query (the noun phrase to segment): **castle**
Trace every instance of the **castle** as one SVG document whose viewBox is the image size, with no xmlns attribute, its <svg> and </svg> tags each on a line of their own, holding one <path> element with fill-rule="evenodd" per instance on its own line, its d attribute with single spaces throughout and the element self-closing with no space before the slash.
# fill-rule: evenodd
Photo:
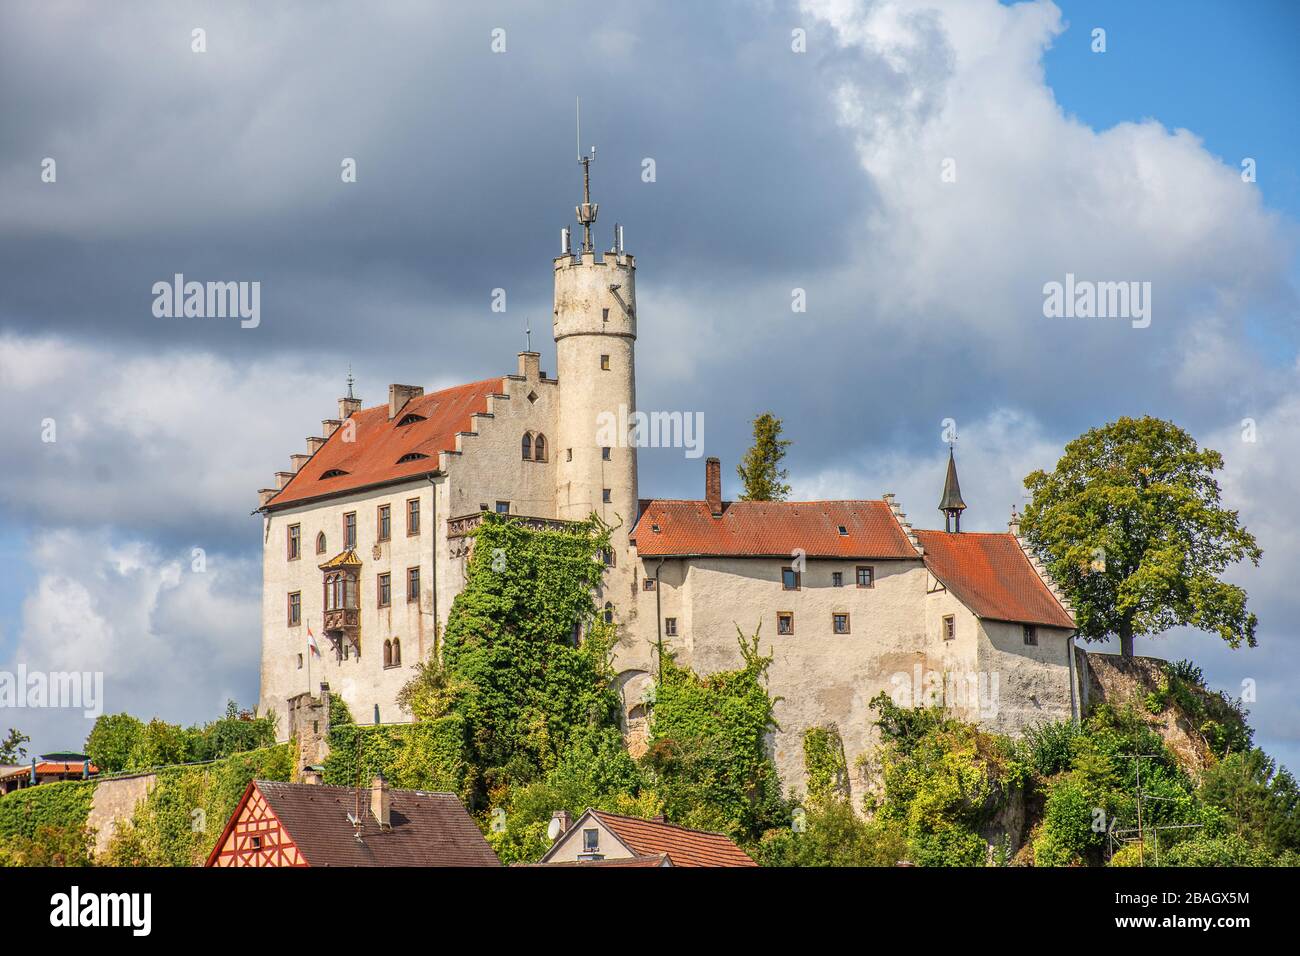
<svg viewBox="0 0 1300 956">
<path fill-rule="evenodd" d="M 625 422 L 636 409 L 635 348 L 638 332 L 634 257 L 623 249 L 620 229 L 610 250 L 599 256 L 591 238 L 598 207 L 590 199 L 589 159 L 584 161 L 581 246 L 573 251 L 568 229 L 553 267 L 557 377 L 541 372 L 538 352 L 521 352 L 515 373 L 426 394 L 420 386 L 390 384 L 387 404 L 366 408 L 349 387 L 337 413 L 259 496 L 264 525 L 261 711 L 278 713 L 281 737 L 302 729 L 301 704 L 326 682 L 362 723 L 406 720 L 394 702 L 414 663 L 438 652 L 438 637 L 464 580 L 472 530 L 485 512 L 508 513 L 537 528 L 598 515 L 615 530 L 597 607 L 619 627 L 614 660 L 630 749 L 644 747 L 658 644 L 701 673 L 740 665 L 737 626 L 749 635 L 760 629 L 779 726 L 771 745 L 784 785 L 799 787 L 803 779 L 802 734 L 813 726 L 834 725 L 841 733 L 850 767 L 876 740 L 868 701 L 884 690 L 902 704 L 941 700 L 958 714 L 1005 733 L 1076 712 L 1072 617 L 1068 603 L 1021 541 L 1014 516 L 1006 534 L 961 532 L 963 501 L 951 452 L 941 500 L 945 531 L 914 528 L 892 494 L 869 500 L 790 502 L 723 501 L 719 459 L 706 459 L 701 500 L 640 499 L 636 440 L 610 440 L 608 421 Z"/>
</svg>

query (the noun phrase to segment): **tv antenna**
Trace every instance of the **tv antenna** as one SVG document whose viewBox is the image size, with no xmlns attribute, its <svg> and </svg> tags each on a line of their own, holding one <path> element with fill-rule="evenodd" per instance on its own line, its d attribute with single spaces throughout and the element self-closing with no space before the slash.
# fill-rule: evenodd
<svg viewBox="0 0 1300 956">
<path fill-rule="evenodd" d="M 595 252 L 591 237 L 591 227 L 597 218 L 598 204 L 591 203 L 589 174 L 590 164 L 595 159 L 596 147 L 591 145 L 589 154 L 583 155 L 580 122 L 580 96 L 575 101 L 577 160 L 583 167 L 583 201 L 576 209 L 577 219 L 582 224 L 584 233 L 582 248 L 583 254 Z"/>
</svg>

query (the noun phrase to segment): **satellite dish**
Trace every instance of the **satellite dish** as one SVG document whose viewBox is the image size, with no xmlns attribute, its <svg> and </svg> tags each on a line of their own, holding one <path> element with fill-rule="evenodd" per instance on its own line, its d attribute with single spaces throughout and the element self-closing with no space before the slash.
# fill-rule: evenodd
<svg viewBox="0 0 1300 956">
<path fill-rule="evenodd" d="M 561 835 L 561 821 L 554 817 L 549 821 L 547 833 L 549 840 L 553 842 Z"/>
</svg>

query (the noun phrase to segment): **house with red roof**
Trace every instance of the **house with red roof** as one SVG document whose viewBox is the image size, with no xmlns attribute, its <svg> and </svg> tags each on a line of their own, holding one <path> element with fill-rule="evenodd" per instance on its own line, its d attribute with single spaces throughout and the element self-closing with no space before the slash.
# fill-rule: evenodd
<svg viewBox="0 0 1300 956">
<path fill-rule="evenodd" d="M 621 631 L 614 658 L 629 748 L 643 748 L 652 718 L 654 676 L 662 650 L 702 672 L 736 667 L 741 662 L 736 630 L 761 636 L 780 728 L 772 737 L 775 760 L 787 787 L 803 784 L 803 734 L 811 727 L 833 725 L 840 731 L 850 768 L 875 743 L 871 700 L 883 691 L 902 704 L 937 703 L 993 729 L 1014 733 L 1033 723 L 1069 715 L 1074 707 L 1073 617 L 1063 596 L 1027 551 L 1014 521 L 1003 534 L 962 532 L 963 499 L 952 454 L 939 499 L 944 531 L 915 528 L 892 493 L 854 500 L 757 502 L 723 500 L 720 460 L 706 459 L 702 499 L 642 498 L 638 489 L 637 447 L 683 440 L 681 413 L 636 409 L 637 267 L 617 228 L 609 252 L 596 252 L 594 202 L 578 206 L 580 232 L 564 230 L 561 254 L 552 261 L 557 376 L 541 371 L 538 352 L 519 353 L 515 372 L 447 388 L 390 384 L 387 403 L 366 407 L 349 385 L 336 413 L 259 495 L 264 537 L 261 711 L 279 713 L 281 735 L 317 741 L 322 707 L 314 691 L 327 682 L 363 723 L 405 720 L 395 701 L 413 666 L 437 652 L 437 638 L 464 580 L 475 528 L 487 512 L 505 514 L 538 529 L 598 516 L 614 529 L 597 606 Z"/>
<path fill-rule="evenodd" d="M 566 812 L 558 812 L 553 823 L 554 843 L 537 864 L 547 866 L 682 867 L 756 867 L 756 863 L 728 837 L 722 834 L 686 828 L 669 823 L 665 818 L 644 819 L 588 809 L 572 824 Z"/>
</svg>

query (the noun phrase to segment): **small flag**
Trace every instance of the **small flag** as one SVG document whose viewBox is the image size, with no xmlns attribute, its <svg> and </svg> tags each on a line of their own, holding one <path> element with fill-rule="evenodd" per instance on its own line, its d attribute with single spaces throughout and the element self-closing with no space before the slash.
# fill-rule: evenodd
<svg viewBox="0 0 1300 956">
<path fill-rule="evenodd" d="M 318 658 L 321 656 L 318 645 L 309 624 L 307 628 L 308 645 L 310 652 Z"/>
</svg>

